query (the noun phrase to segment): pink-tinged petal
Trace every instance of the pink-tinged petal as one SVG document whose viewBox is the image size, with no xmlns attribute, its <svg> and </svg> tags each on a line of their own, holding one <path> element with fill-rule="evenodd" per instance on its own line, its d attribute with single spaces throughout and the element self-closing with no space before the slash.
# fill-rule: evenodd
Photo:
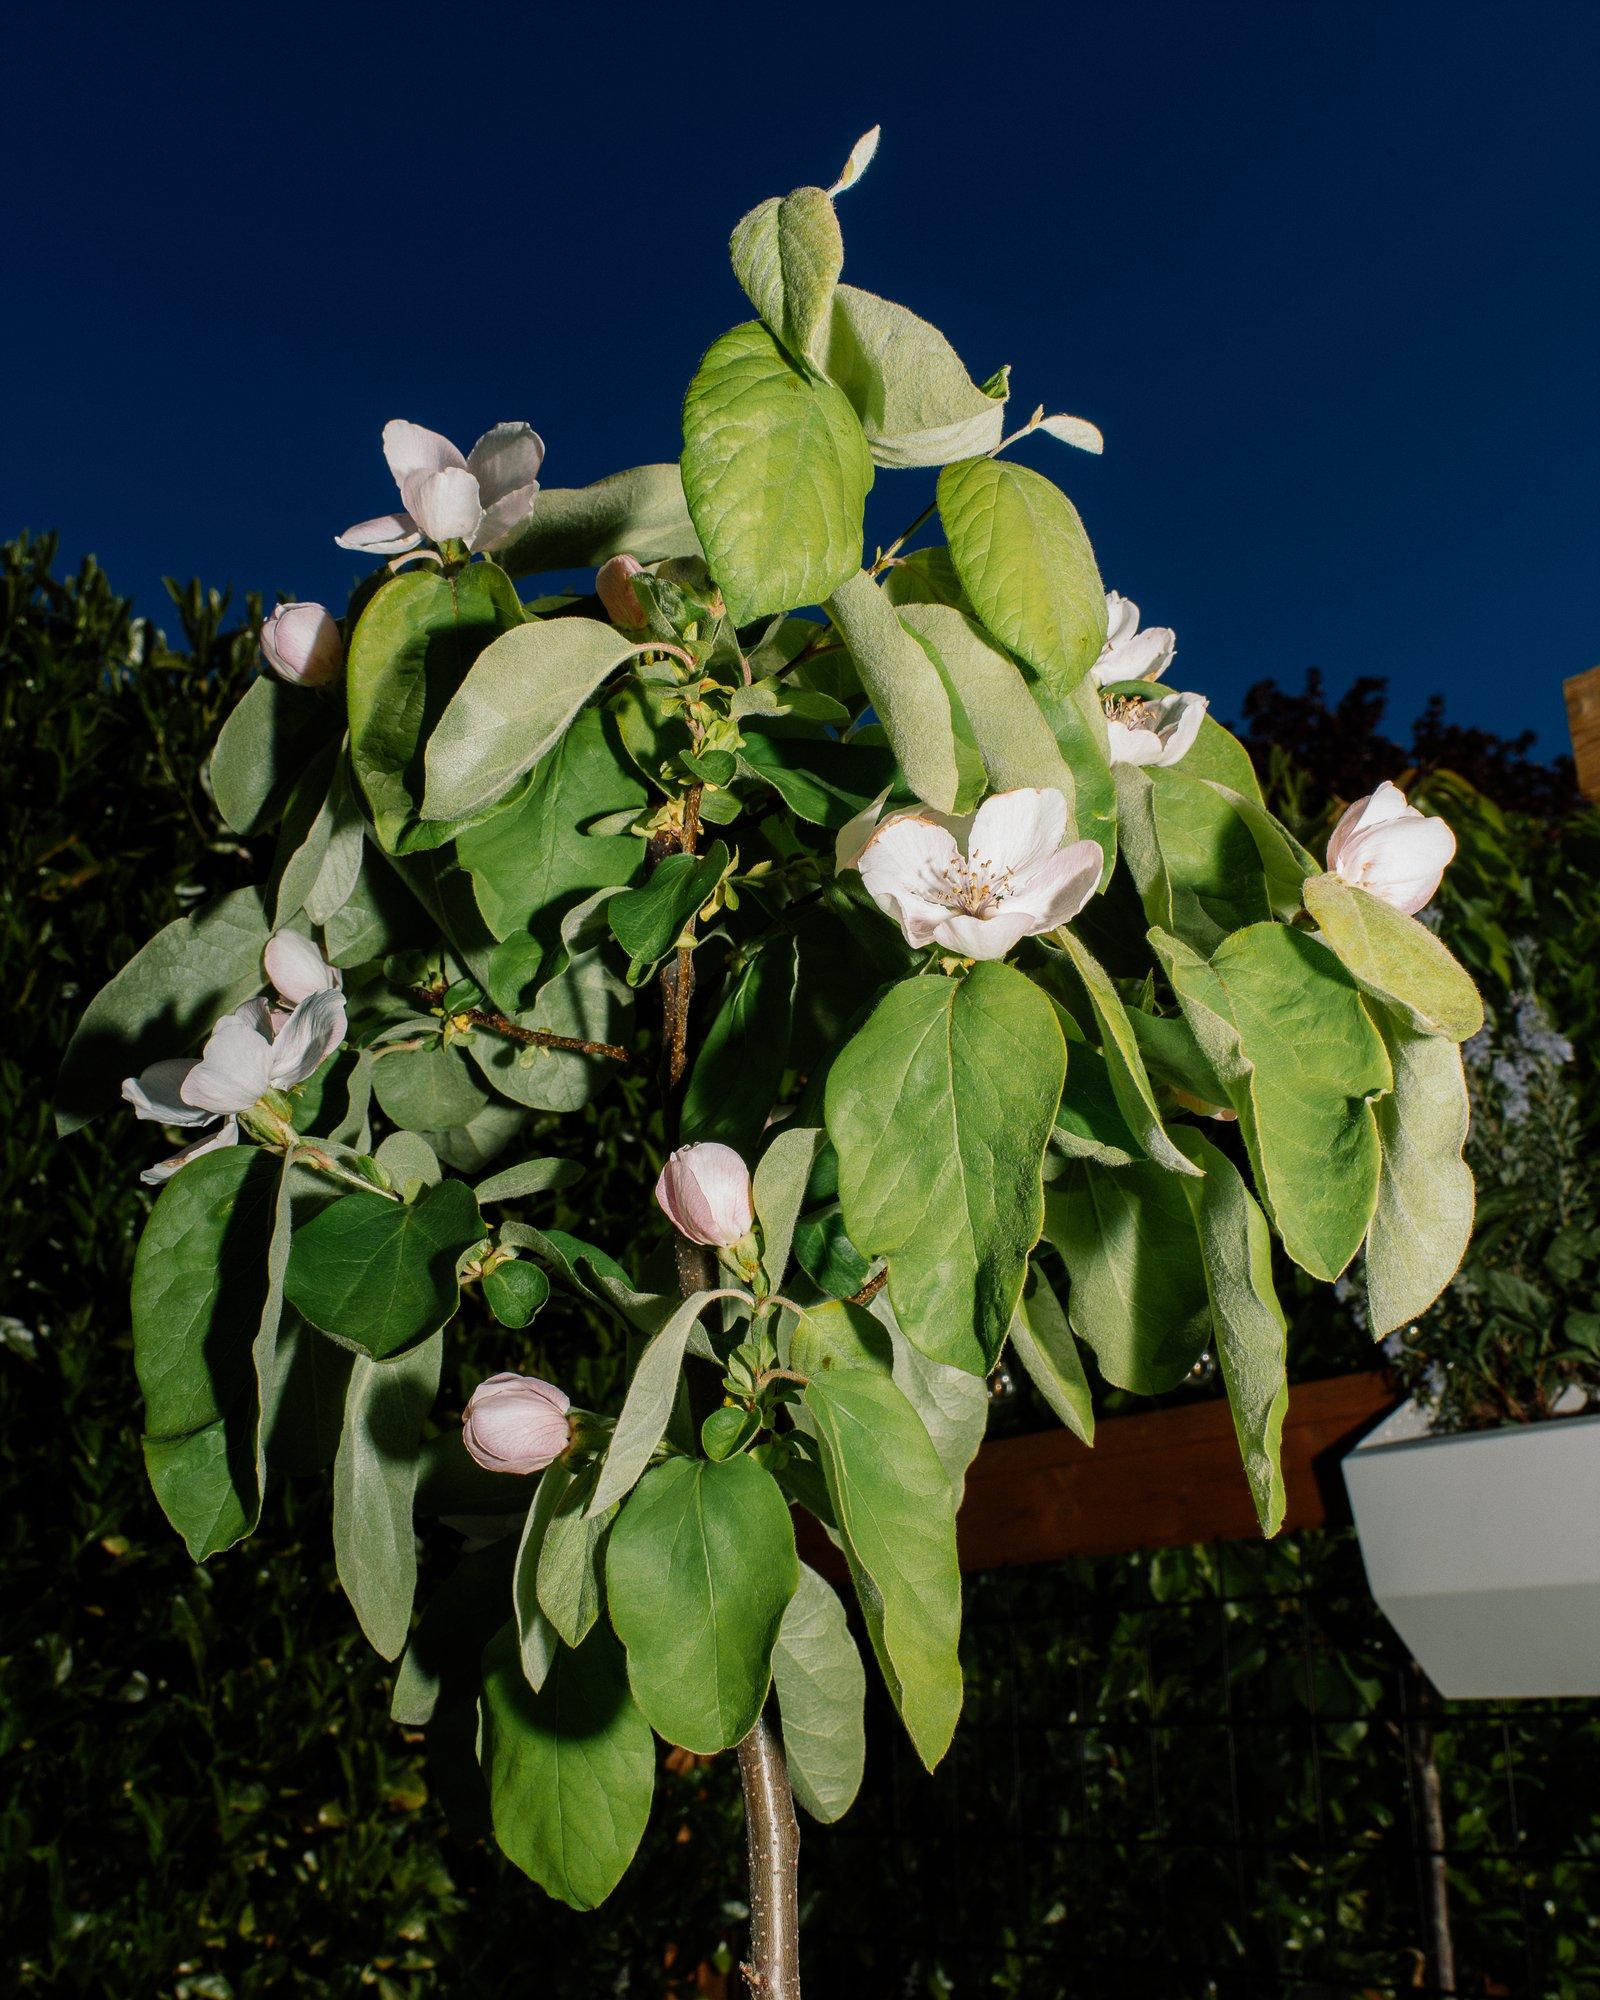
<svg viewBox="0 0 1600 2000">
<path fill-rule="evenodd" d="M 440 434 L 404 420 L 391 420 L 383 430 L 383 451 L 391 473 L 403 493 L 407 479 L 452 468 L 465 470 L 466 460 L 456 446 Z"/>
<path fill-rule="evenodd" d="M 407 509 L 426 536 L 436 543 L 452 540 L 468 541 L 477 532 L 483 518 L 477 482 L 464 467 L 414 474 L 401 487 Z"/>
<path fill-rule="evenodd" d="M 197 1140 L 156 1165 L 141 1172 L 140 1180 L 147 1185 L 161 1185 L 192 1160 L 204 1154 L 236 1144 L 238 1140 L 238 1127 L 235 1118 L 227 1117 L 215 1132 Z"/>
<path fill-rule="evenodd" d="M 466 458 L 466 467 L 476 477 L 486 510 L 517 491 L 537 484 L 545 449 L 541 437 L 525 422 L 509 422 L 496 425 L 479 439 Z"/>
<path fill-rule="evenodd" d="M 474 1391 L 463 1414 L 463 1440 L 472 1459 L 486 1470 L 521 1475 L 542 1471 L 566 1450 L 570 1441 L 569 1397 L 557 1387 L 534 1377 L 507 1372 L 491 1376 Z"/>
<path fill-rule="evenodd" d="M 716 1142 L 705 1142 L 679 1148 L 668 1157 L 656 1184 L 655 1198 L 675 1229 L 689 1240 L 715 1247 L 729 1248 L 749 1232 L 754 1222 L 750 1172 L 737 1150 Z"/>
<path fill-rule="evenodd" d="M 205 1046 L 202 1058 L 184 1081 L 180 1091 L 186 1104 L 217 1115 L 232 1115 L 249 1109 L 271 1085 L 272 1045 L 255 1021 L 243 1017 L 243 1008 L 219 1020 Z"/>
<path fill-rule="evenodd" d="M 306 1080 L 343 1041 L 347 1027 L 345 1000 L 340 990 L 329 988 L 314 993 L 296 1006 L 270 1047 L 270 1086 L 287 1090 Z"/>
<path fill-rule="evenodd" d="M 1330 870 L 1338 870 L 1340 856 L 1354 835 L 1371 827 L 1387 823 L 1414 812 L 1398 787 L 1386 779 L 1372 793 L 1352 803 L 1341 816 L 1330 837 L 1327 849 L 1327 864 Z"/>
<path fill-rule="evenodd" d="M 315 993 L 342 985 L 342 974 L 328 963 L 322 951 L 312 940 L 297 932 L 285 929 L 274 933 L 264 950 L 263 960 L 266 976 L 279 995 L 291 1008 Z"/>
<path fill-rule="evenodd" d="M 1345 843 L 1337 871 L 1340 877 L 1408 915 L 1416 915 L 1435 895 L 1445 869 L 1455 854 L 1455 836 L 1445 821 L 1408 810 L 1406 817 L 1370 825 Z"/>
<path fill-rule="evenodd" d="M 1012 895 L 1001 911 L 1002 916 L 1019 909 L 1028 919 L 1027 934 L 1037 934 L 1064 925 L 1080 912 L 1097 890 L 1104 865 L 1103 851 L 1094 841 L 1080 840 L 1058 850 L 1014 881 Z"/>
<path fill-rule="evenodd" d="M 633 585 L 633 579 L 642 573 L 642 565 L 631 555 L 625 553 L 612 557 L 596 573 L 596 592 L 611 623 L 624 632 L 642 630 L 647 622 L 644 608 Z"/>
<path fill-rule="evenodd" d="M 360 553 L 390 555 L 408 552 L 421 544 L 423 537 L 408 513 L 391 513 L 356 523 L 335 538 L 337 546 Z"/>
<path fill-rule="evenodd" d="M 908 941 L 918 948 L 930 941 L 949 910 L 962 864 L 957 844 L 948 829 L 924 817 L 907 815 L 892 818 L 877 829 L 860 853 L 857 863 L 864 884 L 876 904 L 899 923 Z"/>
<path fill-rule="evenodd" d="M 123 1079 L 121 1096 L 133 1109 L 137 1118 L 170 1126 L 184 1127 L 206 1122 L 209 1114 L 185 1103 L 181 1094 L 182 1084 L 196 1065 L 195 1058 L 168 1058 L 149 1065 L 139 1076 Z"/>
<path fill-rule="evenodd" d="M 311 601 L 279 605 L 261 627 L 260 641 L 263 654 L 272 670 L 289 683 L 311 686 L 327 685 L 338 679 L 344 663 L 343 643 L 338 626 L 324 606 Z"/>
<path fill-rule="evenodd" d="M 1108 760 L 1113 765 L 1153 765 L 1161 761 L 1163 747 L 1159 736 L 1153 729 L 1134 727 L 1114 718 L 1107 718 Z"/>
<path fill-rule="evenodd" d="M 1162 767 L 1170 767 L 1179 762 L 1195 742 L 1208 709 L 1207 698 L 1191 693 L 1172 693 L 1151 704 L 1162 751 L 1155 762 Z"/>
<path fill-rule="evenodd" d="M 506 495 L 485 510 L 479 527 L 469 540 L 473 552 L 490 552 L 500 547 L 514 535 L 532 513 L 539 490 L 538 482 L 533 482 Z"/>
<path fill-rule="evenodd" d="M 969 862 L 1002 873 L 1021 874 L 1060 848 L 1070 814 L 1064 794 L 1052 788 L 1020 788 L 992 795 L 976 811 L 967 844 Z"/>
</svg>

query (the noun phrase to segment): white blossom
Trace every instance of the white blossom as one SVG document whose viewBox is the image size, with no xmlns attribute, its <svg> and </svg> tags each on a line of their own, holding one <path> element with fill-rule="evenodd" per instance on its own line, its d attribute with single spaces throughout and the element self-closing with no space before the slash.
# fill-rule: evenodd
<svg viewBox="0 0 1600 2000">
<path fill-rule="evenodd" d="M 747 1164 L 736 1150 L 718 1142 L 702 1142 L 679 1148 L 668 1157 L 655 1187 L 655 1199 L 676 1230 L 691 1241 L 718 1248 L 730 1248 L 750 1232 L 754 1221 L 751 1180 Z"/>
<path fill-rule="evenodd" d="M 1151 699 L 1113 696 L 1105 700 L 1110 763 L 1162 767 L 1174 766 L 1192 747 L 1208 708 L 1207 698 L 1190 692 L 1169 692 Z"/>
<path fill-rule="evenodd" d="M 1416 915 L 1434 896 L 1457 843 L 1446 821 L 1424 814 L 1408 804 L 1404 794 L 1392 782 L 1384 781 L 1373 793 L 1353 803 L 1340 818 L 1327 844 L 1327 866 L 1344 881 L 1364 890 L 1407 915 Z"/>
<path fill-rule="evenodd" d="M 1177 643 L 1173 629 L 1156 627 L 1139 630 L 1139 606 L 1113 590 L 1106 593 L 1108 621 L 1106 641 L 1090 673 L 1096 686 L 1135 680 L 1159 681 L 1174 657 Z"/>
<path fill-rule="evenodd" d="M 917 948 L 934 942 L 969 959 L 1001 959 L 1025 937 L 1058 928 L 1081 910 L 1098 887 L 1104 857 L 1097 843 L 1083 839 L 1063 846 L 1068 817 L 1067 801 L 1058 790 L 1023 788 L 990 796 L 971 819 L 964 854 L 949 823 L 923 814 L 896 815 L 881 825 L 861 849 L 857 865 L 872 899 L 899 924 L 908 942 Z"/>
<path fill-rule="evenodd" d="M 401 554 L 429 542 L 460 541 L 473 552 L 497 549 L 519 528 L 532 511 L 545 447 L 538 435 L 524 422 L 500 423 L 480 438 L 466 457 L 448 439 L 421 426 L 395 419 L 385 426 L 382 447 L 404 503 L 404 511 L 359 522 L 335 538 L 338 546 L 373 554 Z"/>
</svg>

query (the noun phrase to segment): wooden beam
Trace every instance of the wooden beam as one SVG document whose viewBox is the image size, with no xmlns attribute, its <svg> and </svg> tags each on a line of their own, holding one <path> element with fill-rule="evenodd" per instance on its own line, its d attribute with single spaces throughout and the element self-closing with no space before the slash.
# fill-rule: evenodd
<svg viewBox="0 0 1600 2000">
<path fill-rule="evenodd" d="M 1564 681 L 1564 692 L 1578 785 L 1586 799 L 1600 803 L 1600 665 Z"/>
<path fill-rule="evenodd" d="M 970 1571 L 1260 1536 L 1227 1401 L 1221 1397 L 1102 1422 L 1092 1451 L 1063 1429 L 986 1442 L 969 1471 L 957 1532 L 961 1567 Z M 1399 1400 L 1381 1372 L 1371 1371 L 1297 1385 L 1292 1389 L 1283 1434 L 1282 1460 L 1287 1492 L 1286 1530 L 1314 1528 L 1350 1519 L 1338 1462 L 1355 1439 Z M 825 1574 L 842 1581 L 843 1561 L 811 1517 L 796 1514 L 801 1554 Z"/>
</svg>

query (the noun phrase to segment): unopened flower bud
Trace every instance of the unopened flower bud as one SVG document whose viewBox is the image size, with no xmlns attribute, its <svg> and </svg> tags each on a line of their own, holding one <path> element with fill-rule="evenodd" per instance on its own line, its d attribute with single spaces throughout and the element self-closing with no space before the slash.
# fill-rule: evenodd
<svg viewBox="0 0 1600 2000">
<path fill-rule="evenodd" d="M 655 1199 L 676 1230 L 690 1241 L 719 1248 L 730 1248 L 750 1232 L 754 1221 L 750 1174 L 743 1159 L 734 1149 L 713 1141 L 681 1147 L 670 1155 L 656 1183 Z"/>
<path fill-rule="evenodd" d="M 522 1475 L 543 1471 L 566 1450 L 570 1441 L 569 1397 L 558 1388 L 533 1377 L 505 1371 L 488 1378 L 472 1393 L 463 1416 L 463 1440 L 471 1457 L 485 1470 Z"/>
<path fill-rule="evenodd" d="M 1455 851 L 1455 836 L 1444 820 L 1423 814 L 1409 804 L 1396 785 L 1384 780 L 1375 792 L 1349 806 L 1328 840 L 1327 867 L 1346 882 L 1364 890 L 1407 915 L 1415 915 L 1431 900 Z"/>
<path fill-rule="evenodd" d="M 336 681 L 343 669 L 343 646 L 338 626 L 324 606 L 313 602 L 296 602 L 279 606 L 260 628 L 261 649 L 272 670 L 287 682 L 308 686 L 324 686 Z"/>
<path fill-rule="evenodd" d="M 637 630 L 647 626 L 647 614 L 632 584 L 632 579 L 641 573 L 643 567 L 632 555 L 622 554 L 612 558 L 601 567 L 596 576 L 596 590 L 609 619 L 620 630 Z"/>
</svg>

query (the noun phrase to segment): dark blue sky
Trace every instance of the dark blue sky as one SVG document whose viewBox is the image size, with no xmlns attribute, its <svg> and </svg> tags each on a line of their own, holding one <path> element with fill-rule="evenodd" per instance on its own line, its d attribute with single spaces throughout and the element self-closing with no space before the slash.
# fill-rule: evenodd
<svg viewBox="0 0 1600 2000">
<path fill-rule="evenodd" d="M 1108 446 L 1099 463 L 1038 440 L 1025 454 L 1063 481 L 1082 510 L 1107 580 L 1180 635 L 1176 678 L 1230 713 L 1255 677 L 1391 675 L 1398 721 L 1439 688 L 1459 719 L 1539 731 L 1546 750 L 1565 748 L 1559 681 L 1600 660 L 1600 309 L 1594 218 L 1600 183 L 1600 6 L 1337 0 L 946 9 L 359 6 L 248 9 L 57 7 L 13 32 L 0 109 L 7 192 L 0 529 L 59 527 L 69 559 L 89 550 L 151 611 L 163 571 L 337 601 L 357 570 L 330 535 L 393 502 L 377 433 L 396 414 L 470 441 L 495 419 L 527 417 L 546 437 L 552 485 L 676 454 L 679 398 L 705 345 L 746 312 L 725 262 L 728 229 L 761 196 L 832 177 L 859 131 L 883 121 L 878 163 L 841 204 L 849 278 L 932 317 L 980 378 L 1009 359 L 1018 411 L 1042 401 L 1098 421 Z M 881 473 L 869 529 L 887 537 L 922 505 L 922 475 Z"/>
</svg>

